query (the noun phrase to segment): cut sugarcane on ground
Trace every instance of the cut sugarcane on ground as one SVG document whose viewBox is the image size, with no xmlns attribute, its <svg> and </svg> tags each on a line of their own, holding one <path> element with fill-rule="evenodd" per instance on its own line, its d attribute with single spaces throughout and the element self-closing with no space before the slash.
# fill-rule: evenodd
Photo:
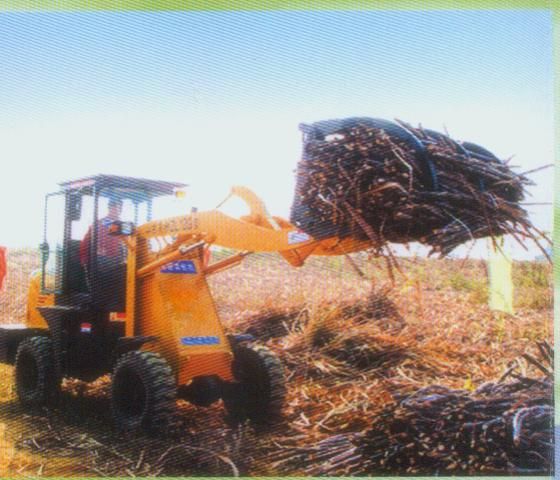
<svg viewBox="0 0 560 480">
<path fill-rule="evenodd" d="M 412 394 L 403 396 L 387 406 L 372 419 L 372 426 L 363 432 L 333 435 L 311 446 L 293 446 L 270 454 L 270 461 L 282 466 L 287 471 L 299 467 L 303 473 L 310 475 L 417 474 L 498 473 L 510 473 L 521 474 L 551 472 L 554 452 L 552 389 L 551 375 L 540 379 L 515 375 L 514 381 L 487 382 L 473 392 L 434 385 L 422 388 Z"/>
<path fill-rule="evenodd" d="M 261 441 L 263 455 L 255 457 L 255 469 L 264 473 L 288 475 L 329 475 L 391 473 L 509 473 L 550 472 L 551 416 L 552 394 L 550 379 L 551 351 L 545 340 L 551 340 L 551 279 L 548 275 L 548 295 L 536 285 L 542 285 L 540 272 L 551 271 L 551 265 L 526 262 L 514 265 L 514 285 L 522 284 L 521 278 L 534 280 L 532 290 L 523 290 L 526 302 L 530 291 L 550 300 L 545 308 L 535 301 L 530 309 L 523 308 L 514 316 L 502 316 L 489 311 L 478 289 L 484 287 L 484 261 L 426 260 L 415 262 L 402 259 L 410 276 L 406 280 L 397 278 L 397 285 L 389 290 L 358 282 L 350 276 L 335 281 L 324 266 L 315 275 L 300 281 L 298 291 L 305 291 L 312 299 L 312 288 L 332 293 L 331 301 L 316 294 L 314 304 L 301 304 L 301 315 L 285 293 L 289 290 L 272 280 L 274 296 L 266 298 L 272 307 L 262 313 L 231 318 L 234 324 L 255 332 L 272 316 L 279 318 L 278 307 L 286 308 L 286 334 L 267 338 L 268 345 L 283 357 L 290 378 L 286 429 Z M 386 275 L 381 260 L 368 264 L 364 258 L 362 267 L 381 284 Z M 411 409 L 419 405 L 430 407 L 433 417 L 420 428 L 414 424 L 427 412 Z M 265 266 L 256 261 L 243 273 L 266 277 Z M 381 428 L 396 430 L 389 442 L 376 444 Z M 427 433 L 438 431 L 442 413 L 450 412 L 451 420 L 440 428 L 439 436 L 426 437 Z M 426 457 L 430 462 L 405 463 L 415 448 L 419 448 L 418 458 Z M 465 432 L 475 436 L 476 452 L 465 447 Z M 411 438 L 421 435 L 427 451 L 415 445 Z M 526 316 L 531 311 L 541 313 L 530 321 Z M 253 311 L 252 301 L 246 299 L 247 312 Z M 397 428 L 403 428 L 408 437 L 398 435 Z M 440 395 L 439 402 L 423 404 L 434 400 L 434 394 Z M 287 269 L 281 279 L 285 282 L 290 275 Z M 468 425 L 480 421 L 473 431 Z M 441 451 L 442 441 L 450 450 Z M 228 308 L 228 301 L 223 296 L 224 308 Z M 484 440 L 487 432 L 494 440 Z M 342 290 L 347 298 L 339 298 Z"/>
<path fill-rule="evenodd" d="M 6 425 L 0 440 L 6 444 L 7 463 L 0 462 L 2 476 L 48 475 L 169 476 L 202 475 L 287 475 L 407 472 L 407 464 L 397 467 L 398 453 L 382 465 L 371 451 L 396 451 L 409 457 L 408 440 L 397 436 L 389 444 L 376 446 L 376 432 L 389 427 L 396 410 L 403 423 L 412 423 L 420 412 L 404 408 L 430 392 L 422 389 L 439 384 L 450 410 L 469 396 L 476 403 L 487 397 L 479 391 L 486 382 L 497 382 L 513 365 L 517 366 L 499 385 L 518 382 L 517 375 L 547 382 L 546 374 L 522 357 L 525 352 L 543 364 L 536 341 L 552 341 L 552 266 L 543 263 L 513 262 L 516 316 L 499 316 L 486 308 L 484 261 L 441 259 L 400 259 L 408 278 L 397 276 L 394 286 L 389 283 L 383 260 L 355 254 L 354 260 L 372 281 L 360 279 L 343 258 L 311 258 L 301 270 L 292 268 L 278 255 L 256 255 L 235 269 L 211 277 L 211 287 L 229 332 L 250 332 L 280 356 L 286 368 L 288 391 L 283 422 L 266 431 L 245 426 L 233 429 L 224 424 L 224 410 L 220 402 L 206 409 L 178 401 L 178 430 L 165 439 L 118 437 L 110 428 L 109 378 L 88 384 L 66 379 L 63 407 L 45 414 L 28 414 L 19 407 L 13 395 L 12 370 L 6 366 L 0 373 L 0 423 Z M 6 293 L 0 300 L 6 321 L 22 321 L 28 275 L 40 263 L 36 252 L 9 251 L 9 274 Z M 442 462 L 426 472 L 517 473 L 523 468 L 551 473 L 546 461 L 495 465 L 495 459 L 472 462 L 466 455 L 467 468 Z M 523 446 L 538 417 L 521 418 L 520 442 Z M 526 395 L 523 390 L 512 394 L 512 400 Z M 450 422 L 449 427 L 460 428 L 461 424 Z M 446 444 L 452 445 L 452 429 Z"/>
<path fill-rule="evenodd" d="M 437 386 L 426 387 L 386 408 L 373 422 L 372 427 L 357 441 L 363 455 L 370 462 L 367 471 L 398 471 L 410 473 L 468 472 L 475 471 L 493 473 L 507 471 L 520 474 L 540 472 L 552 469 L 553 457 L 553 434 L 552 371 L 538 377 L 526 377 L 510 370 L 511 380 L 484 384 L 473 392 Z M 549 370 L 552 365 L 552 353 L 548 344 L 544 343 L 537 344 L 547 351 L 542 359 Z M 530 362 L 540 362 L 532 356 L 526 355 Z"/>
</svg>

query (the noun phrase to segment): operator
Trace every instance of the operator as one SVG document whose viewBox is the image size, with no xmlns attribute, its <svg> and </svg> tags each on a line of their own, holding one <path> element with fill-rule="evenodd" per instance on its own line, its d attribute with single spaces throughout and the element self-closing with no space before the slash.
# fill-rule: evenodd
<svg viewBox="0 0 560 480">
<path fill-rule="evenodd" d="M 120 219 L 122 208 L 122 200 L 111 198 L 108 205 L 108 215 L 96 222 L 97 234 L 97 260 L 98 270 L 100 271 L 120 263 L 124 260 L 124 248 L 119 237 L 109 234 L 109 228 L 111 223 Z M 80 262 L 88 272 L 90 271 L 91 253 L 91 239 L 93 231 L 93 224 L 88 230 L 81 242 L 80 247 Z"/>
</svg>

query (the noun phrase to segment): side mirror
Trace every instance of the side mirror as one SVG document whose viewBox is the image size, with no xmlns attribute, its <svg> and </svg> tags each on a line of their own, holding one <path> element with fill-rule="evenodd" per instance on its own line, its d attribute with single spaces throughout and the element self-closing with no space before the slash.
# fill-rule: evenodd
<svg viewBox="0 0 560 480">
<path fill-rule="evenodd" d="M 82 194 L 70 193 L 68 199 L 68 216 L 70 221 L 76 221 L 81 218 L 82 202 Z"/>
<path fill-rule="evenodd" d="M 109 235 L 116 236 L 122 235 L 126 236 L 130 236 L 134 234 L 135 230 L 135 226 L 133 222 L 129 222 L 117 220 L 112 222 L 109 226 L 108 231 Z"/>
</svg>

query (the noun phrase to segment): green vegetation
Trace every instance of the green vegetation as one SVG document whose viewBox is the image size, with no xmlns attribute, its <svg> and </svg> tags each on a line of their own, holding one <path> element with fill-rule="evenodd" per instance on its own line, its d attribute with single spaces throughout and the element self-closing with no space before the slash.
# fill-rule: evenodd
<svg viewBox="0 0 560 480">
<path fill-rule="evenodd" d="M 541 262 L 514 262 L 512 272 L 514 288 L 514 304 L 516 308 L 522 308 L 538 310 L 553 308 L 553 268 L 549 263 Z"/>
<path fill-rule="evenodd" d="M 454 272 L 449 275 L 448 281 L 448 285 L 455 290 L 461 292 L 465 292 L 470 295 L 471 302 L 477 304 L 484 304 L 488 302 L 488 281 L 486 277 L 482 276 L 472 276 L 459 272 Z"/>
</svg>

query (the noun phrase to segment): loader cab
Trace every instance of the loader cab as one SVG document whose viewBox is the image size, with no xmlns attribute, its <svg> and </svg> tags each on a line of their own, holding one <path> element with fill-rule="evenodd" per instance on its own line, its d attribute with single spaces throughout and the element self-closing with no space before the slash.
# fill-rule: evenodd
<svg viewBox="0 0 560 480">
<path fill-rule="evenodd" d="M 101 312 L 123 312 L 125 308 L 126 248 L 118 237 L 106 238 L 106 230 L 113 221 L 118 220 L 134 225 L 140 225 L 152 219 L 154 201 L 161 197 L 173 195 L 176 190 L 184 188 L 185 184 L 107 175 L 99 175 L 59 184 L 62 190 L 46 195 L 44 237 L 41 247 L 42 271 L 41 285 L 42 293 L 55 295 L 55 304 L 63 306 L 87 306 Z M 113 207 L 116 203 L 121 207 L 117 218 Z"/>
</svg>

